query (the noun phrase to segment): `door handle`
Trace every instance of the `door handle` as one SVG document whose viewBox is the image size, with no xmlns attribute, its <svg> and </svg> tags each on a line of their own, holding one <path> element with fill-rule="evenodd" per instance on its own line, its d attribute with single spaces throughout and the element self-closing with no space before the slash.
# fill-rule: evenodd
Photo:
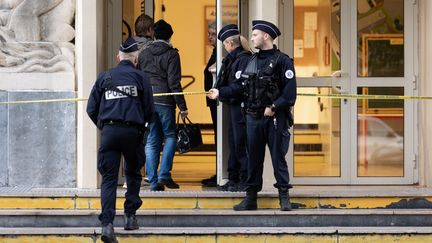
<svg viewBox="0 0 432 243">
<path fill-rule="evenodd" d="M 331 75 L 331 86 L 333 91 L 339 93 L 339 94 L 343 94 L 347 92 L 346 91 L 338 87 L 337 88 L 337 83 L 336 81 L 337 79 L 342 77 L 342 71 L 340 70 L 336 71 Z"/>
<path fill-rule="evenodd" d="M 332 77 L 331 82 L 331 86 L 333 91 L 339 94 L 348 94 L 348 92 L 338 87 L 337 88 L 337 84 L 336 80 L 339 78 L 341 78 L 344 73 L 340 70 L 336 71 L 330 76 Z M 347 104 L 347 99 L 343 99 L 344 104 Z"/>
</svg>

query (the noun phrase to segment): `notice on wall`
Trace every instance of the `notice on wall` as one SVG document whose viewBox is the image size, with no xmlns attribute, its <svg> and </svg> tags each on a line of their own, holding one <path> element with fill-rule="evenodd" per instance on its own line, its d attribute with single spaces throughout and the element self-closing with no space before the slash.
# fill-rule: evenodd
<svg viewBox="0 0 432 243">
<path fill-rule="evenodd" d="M 304 15 L 304 30 L 317 30 L 317 12 L 305 12 Z"/>
<path fill-rule="evenodd" d="M 301 39 L 295 39 L 294 42 L 294 57 L 297 58 L 303 58 L 304 56 L 304 52 L 303 48 L 304 48 L 303 40 Z"/>
<path fill-rule="evenodd" d="M 304 48 L 315 48 L 315 31 L 311 30 L 305 30 L 304 33 Z"/>
</svg>

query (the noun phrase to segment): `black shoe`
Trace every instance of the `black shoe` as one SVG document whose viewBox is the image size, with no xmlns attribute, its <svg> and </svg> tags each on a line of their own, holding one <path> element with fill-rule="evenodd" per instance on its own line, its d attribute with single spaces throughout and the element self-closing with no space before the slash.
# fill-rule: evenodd
<svg viewBox="0 0 432 243">
<path fill-rule="evenodd" d="M 158 184 L 154 187 L 150 187 L 150 191 L 164 191 L 165 189 L 163 184 L 156 183 Z"/>
<path fill-rule="evenodd" d="M 288 189 L 279 189 L 279 198 L 280 210 L 283 211 L 290 211 L 292 210 L 292 206 L 290 202 L 289 194 Z"/>
<path fill-rule="evenodd" d="M 228 191 L 232 192 L 236 191 L 237 185 L 238 184 L 232 181 L 230 179 L 227 183 L 221 186 L 217 186 L 217 190 L 220 191 Z"/>
<path fill-rule="evenodd" d="M 114 230 L 112 223 L 110 223 L 107 225 L 102 227 L 102 229 L 101 238 L 102 242 L 109 243 L 118 243 L 118 242 L 115 235 Z"/>
<path fill-rule="evenodd" d="M 139 229 L 139 226 L 136 217 L 136 215 L 132 214 L 129 215 L 125 214 L 124 217 L 124 229 L 127 230 L 135 230 Z"/>
<path fill-rule="evenodd" d="M 280 211 L 290 211 L 292 210 L 292 206 L 289 200 L 289 199 L 285 201 L 280 201 Z"/>
<path fill-rule="evenodd" d="M 257 192 L 255 192 L 249 191 L 251 192 L 247 192 L 246 196 L 239 204 L 234 206 L 233 209 L 236 211 L 256 210 L 257 210 Z"/>
<path fill-rule="evenodd" d="M 210 187 L 216 187 L 217 185 L 217 179 L 216 175 L 212 175 L 214 176 L 209 177 L 211 178 L 203 179 L 201 182 L 203 186 Z"/>
<path fill-rule="evenodd" d="M 160 184 L 167 187 L 171 189 L 178 189 L 181 187 L 175 182 L 174 182 L 172 178 L 168 178 L 170 179 L 160 179 L 158 180 L 158 184 Z"/>
<path fill-rule="evenodd" d="M 247 185 L 245 183 L 239 182 L 241 183 L 237 183 L 235 189 L 234 187 L 232 191 L 235 192 L 245 192 L 247 189 Z"/>
</svg>

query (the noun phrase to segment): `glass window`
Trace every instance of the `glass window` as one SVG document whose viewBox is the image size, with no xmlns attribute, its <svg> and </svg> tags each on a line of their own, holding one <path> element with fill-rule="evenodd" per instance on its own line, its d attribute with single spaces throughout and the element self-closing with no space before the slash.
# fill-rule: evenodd
<svg viewBox="0 0 432 243">
<path fill-rule="evenodd" d="M 314 176 L 327 177 L 337 177 L 341 175 L 340 166 L 340 100 L 336 99 L 325 99 L 313 97 L 298 97 L 294 112 L 295 121 L 294 138 L 294 177 L 310 177 Z M 332 88 L 298 88 L 298 93 L 329 94 L 332 92 Z"/>
<path fill-rule="evenodd" d="M 297 77 L 306 77 L 329 76 L 335 71 L 340 70 L 340 0 L 334 0 L 310 1 L 298 0 L 294 0 L 294 56 L 296 67 L 296 73 Z"/>
<path fill-rule="evenodd" d="M 403 162 L 404 148 L 404 100 L 358 100 L 358 115 L 357 122 L 358 140 L 357 148 L 358 150 L 357 173 L 359 177 L 378 176 L 402 177 L 404 174 L 404 166 Z M 404 95 L 403 87 L 363 87 L 358 89 L 358 94 L 381 95 Z"/>
<path fill-rule="evenodd" d="M 404 0 L 357 0 L 357 14 L 358 62 L 358 77 L 404 77 Z"/>
</svg>

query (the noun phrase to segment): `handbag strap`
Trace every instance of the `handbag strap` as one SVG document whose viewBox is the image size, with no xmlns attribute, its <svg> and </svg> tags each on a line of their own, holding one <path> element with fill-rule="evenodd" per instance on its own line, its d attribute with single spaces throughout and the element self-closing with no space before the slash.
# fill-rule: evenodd
<svg viewBox="0 0 432 243">
<path fill-rule="evenodd" d="M 186 115 L 186 117 L 181 119 L 182 120 L 182 124 L 184 125 L 189 124 L 194 125 L 194 124 Z M 179 123 L 180 125 L 179 121 L 181 116 L 180 113 L 179 113 L 177 117 L 177 121 L 176 124 L 178 128 Z"/>
</svg>

